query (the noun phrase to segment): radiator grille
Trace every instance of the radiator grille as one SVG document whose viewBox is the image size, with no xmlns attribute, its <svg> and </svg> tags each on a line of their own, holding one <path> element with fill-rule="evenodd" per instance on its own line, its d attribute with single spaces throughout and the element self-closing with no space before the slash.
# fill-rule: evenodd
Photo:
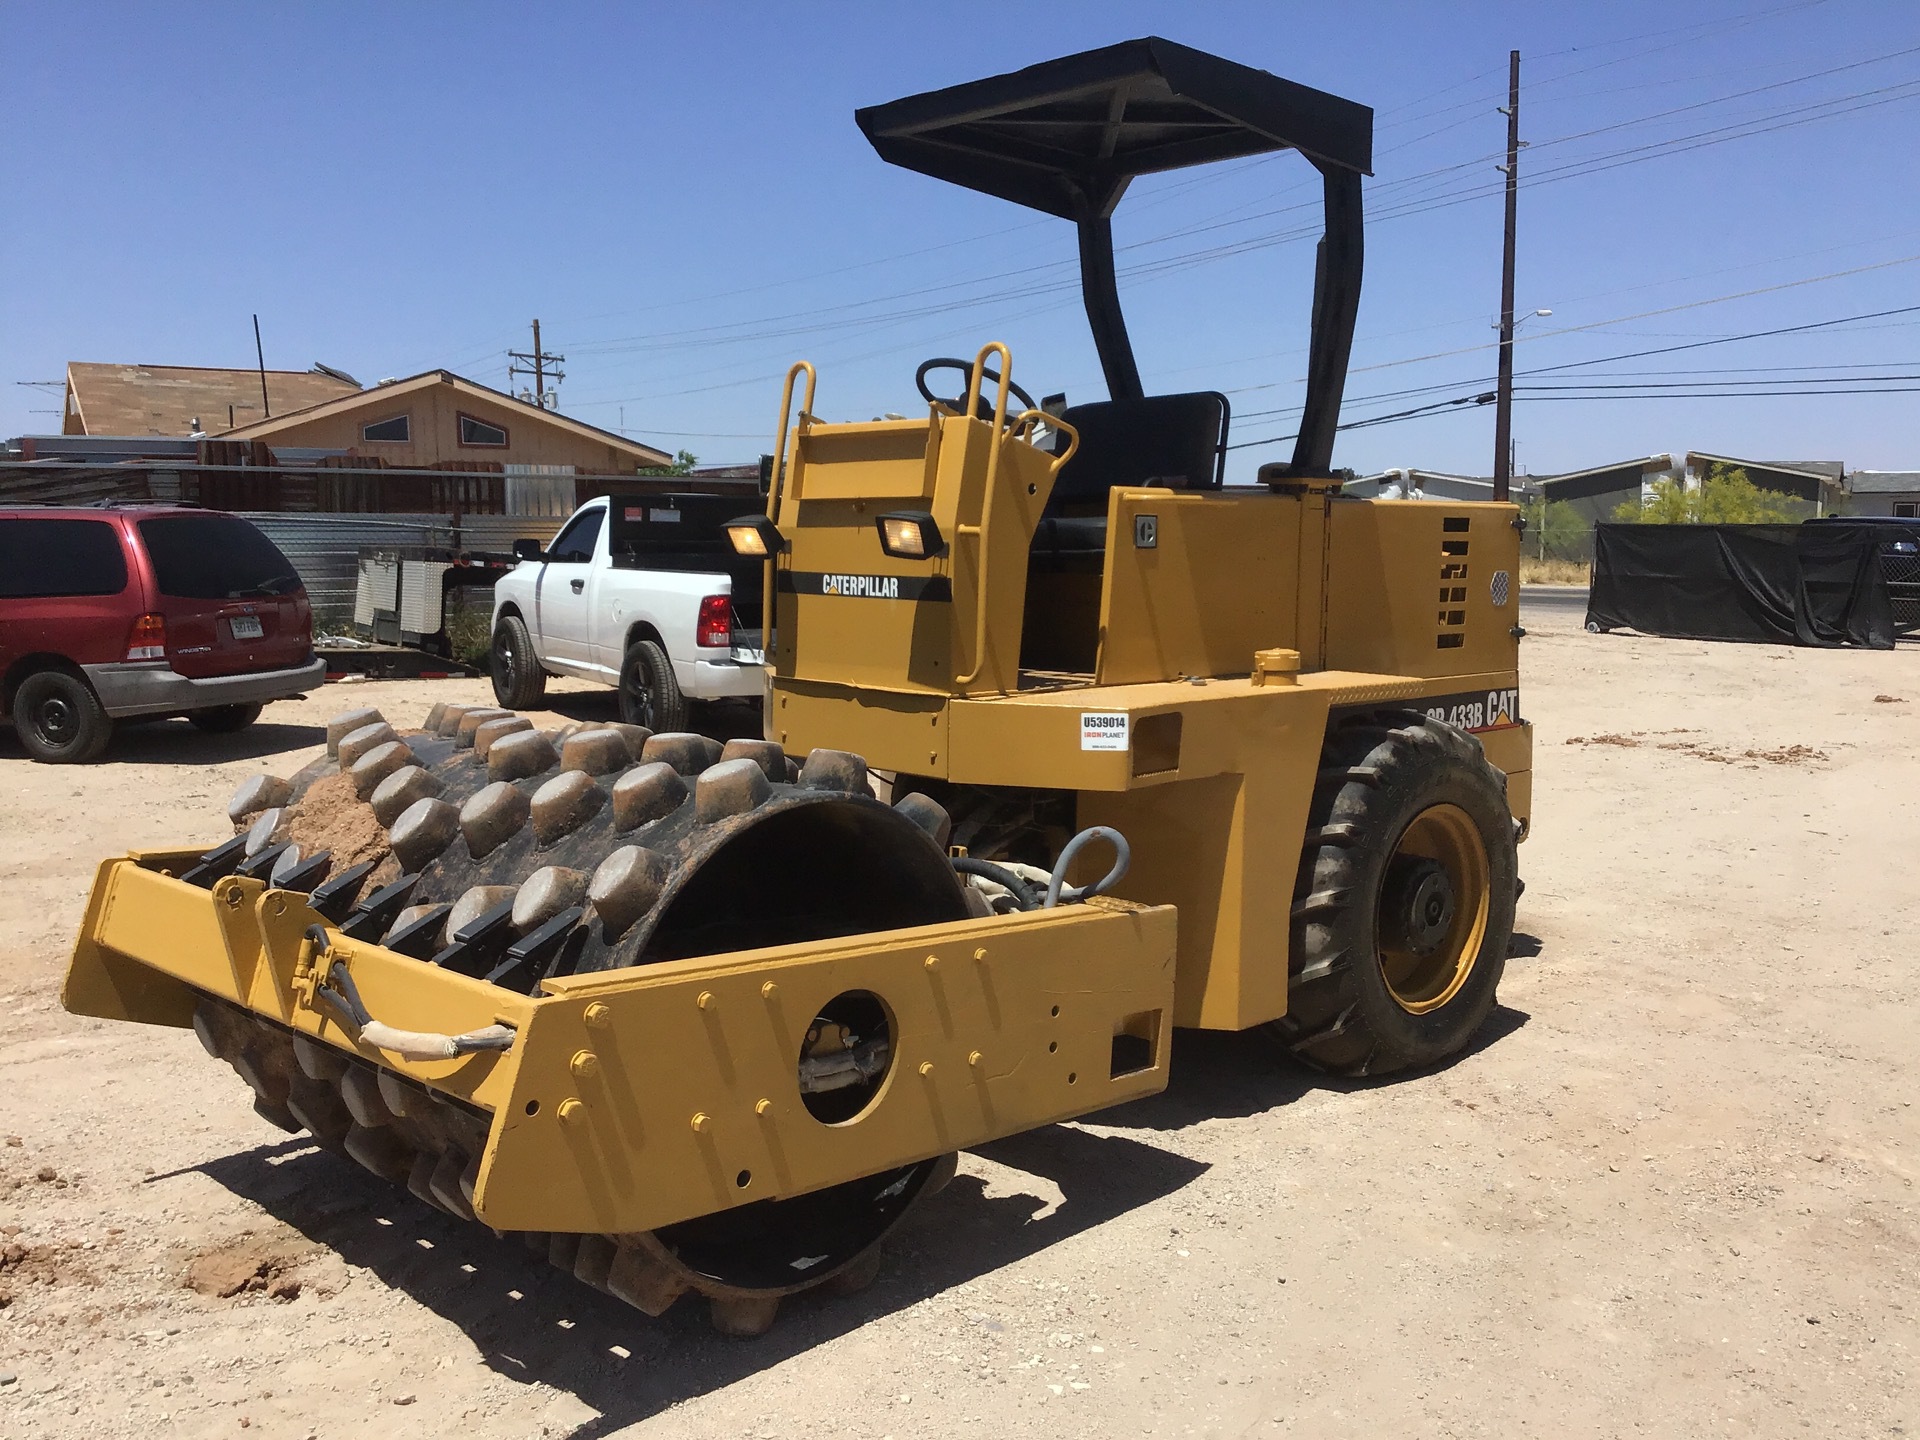
<svg viewBox="0 0 1920 1440">
<path fill-rule="evenodd" d="M 1465 534 L 1471 521 L 1465 516 L 1443 517 L 1442 528 L 1439 603 L 1437 623 L 1436 649 L 1458 648 L 1463 645 L 1466 611 L 1462 607 L 1466 598 L 1466 585 L 1450 583 L 1467 581 L 1469 544 Z"/>
</svg>

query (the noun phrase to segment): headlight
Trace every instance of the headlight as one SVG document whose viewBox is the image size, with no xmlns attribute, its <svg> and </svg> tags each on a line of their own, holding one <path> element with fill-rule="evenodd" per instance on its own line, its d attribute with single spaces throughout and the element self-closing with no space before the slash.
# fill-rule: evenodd
<svg viewBox="0 0 1920 1440">
<path fill-rule="evenodd" d="M 764 559 L 783 552 L 787 543 L 775 524 L 764 515 L 750 515 L 726 522 L 723 528 L 736 554 L 747 558 Z"/>
<path fill-rule="evenodd" d="M 883 551 L 891 557 L 915 560 L 929 560 L 945 553 L 947 546 L 932 516 L 924 512 L 894 512 L 876 517 L 876 523 Z"/>
</svg>

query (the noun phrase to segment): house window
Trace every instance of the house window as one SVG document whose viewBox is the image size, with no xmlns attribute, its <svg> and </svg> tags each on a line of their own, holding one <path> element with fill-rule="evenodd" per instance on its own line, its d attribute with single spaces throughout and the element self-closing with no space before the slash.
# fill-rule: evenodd
<svg viewBox="0 0 1920 1440">
<path fill-rule="evenodd" d="M 509 442 L 508 430 L 504 427 L 462 413 L 458 415 L 459 433 L 459 442 L 462 446 L 483 447 L 506 447 Z"/>
<path fill-rule="evenodd" d="M 1920 502 L 1894 502 L 1892 508 L 1893 515 L 1898 518 L 1920 518 Z"/>
<path fill-rule="evenodd" d="M 405 443 L 410 442 L 410 417 L 407 413 L 365 425 L 362 431 L 363 441 Z"/>
</svg>

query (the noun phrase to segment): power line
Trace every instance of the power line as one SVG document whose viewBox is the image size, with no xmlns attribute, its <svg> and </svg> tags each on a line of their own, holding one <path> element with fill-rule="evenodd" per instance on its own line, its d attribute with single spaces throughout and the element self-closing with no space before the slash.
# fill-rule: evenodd
<svg viewBox="0 0 1920 1440">
<path fill-rule="evenodd" d="M 1517 388 L 1537 392 L 1566 391 L 1612 391 L 1617 390 L 1656 391 L 1666 389 L 1690 389 L 1708 383 L 1723 387 L 1773 387 L 1788 383 L 1813 384 L 1836 387 L 1861 385 L 1870 382 L 1895 382 L 1920 381 L 1920 374 L 1883 374 L 1829 377 L 1797 376 L 1792 378 L 1695 380 L 1606 382 L 1587 380 L 1562 384 L 1526 385 Z"/>
<path fill-rule="evenodd" d="M 1542 367 L 1520 373 L 1519 379 L 1652 354 L 1666 353 L 1740 341 L 1766 338 L 1847 324 L 1857 320 L 1882 318 L 1891 315 L 1920 312 L 1919 305 L 1826 320 L 1673 346 Z M 1466 405 L 1490 403 L 1492 393 L 1476 391 L 1385 415 L 1366 417 L 1340 425 L 1340 430 L 1357 429 Z M 1383 400 L 1411 398 L 1418 394 L 1488 382 L 1468 380 L 1356 398 L 1350 404 L 1376 403 Z M 1236 450 L 1286 442 L 1296 438 L 1291 434 L 1235 443 L 1230 448 Z M 1539 390 L 1537 386 L 1516 386 L 1517 390 Z M 1286 411 L 1254 412 L 1254 414 L 1278 414 Z M 1551 398 L 1536 394 L 1532 398 Z"/>
<path fill-rule="evenodd" d="M 1696 375 L 1729 375 L 1763 373 L 1780 374 L 1825 371 L 1877 369 L 1887 362 L 1852 362 L 1842 364 L 1734 367 L 1701 367 L 1694 369 L 1595 372 L 1602 375 Z"/>
<path fill-rule="evenodd" d="M 1567 296 L 1547 295 L 1555 307 L 1653 290 L 1834 253 L 1919 236 L 1920 230 L 1909 230 L 1753 260 L 1602 291 Z M 1224 365 L 1247 365 L 1306 353 L 1303 345 L 1284 350 L 1265 352 L 1158 372 L 1166 376 L 1217 370 Z M 1357 346 L 1479 322 L 1485 313 L 1483 309 L 1475 314 L 1389 332 L 1375 332 L 1355 337 Z M 1219 388 L 1229 395 L 1247 394 L 1292 382 L 1263 382 L 1251 385 Z M 1643 335 L 1655 338 L 1696 338 L 1699 332 L 1639 332 L 1615 330 L 1616 335 Z M 1279 411 L 1241 412 L 1241 417 L 1251 413 L 1273 414 Z"/>
<path fill-rule="evenodd" d="M 1854 322 L 1920 312 L 1920 306 L 1908 306 L 1771 329 L 1650 348 L 1586 360 L 1564 362 L 1517 372 L 1522 376 L 1532 376 L 1562 370 L 1708 347 L 1723 344 L 1821 329 Z M 1517 337 L 1516 344 L 1537 339 L 1595 329 L 1648 315 L 1703 307 L 1802 286 L 1920 260 L 1920 254 L 1876 265 L 1835 272 L 1744 292 L 1692 302 L 1658 311 L 1528 336 Z M 1348 374 L 1370 372 L 1485 350 L 1492 347 L 1481 345 L 1351 369 Z M 1370 399 L 1399 398 L 1477 382 L 1455 381 L 1387 393 Z M 1242 412 L 1242 418 L 1288 413 L 1299 407 L 1288 406 L 1269 411 Z M 1361 400 L 1348 403 L 1366 403 Z"/>
<path fill-rule="evenodd" d="M 1071 261 L 1064 260 L 947 284 L 936 289 L 956 290 L 987 282 L 1050 271 L 1063 272 L 1061 280 L 1041 286 L 1023 285 L 993 293 L 915 306 L 885 314 L 852 316 L 838 321 L 819 321 L 820 309 L 681 332 L 669 332 L 595 344 L 595 349 L 720 345 L 793 338 L 838 329 L 869 329 L 993 304 L 1028 303 L 1038 296 L 1071 290 Z M 1779 116 L 1797 117 L 1758 130 L 1752 127 L 1775 116 L 1759 116 L 1727 126 L 1552 167 L 1529 181 L 1535 185 L 1554 182 L 1680 152 L 1671 147 L 1695 149 L 1826 118 L 1894 100 L 1920 98 L 1920 91 L 1852 104 L 1835 113 L 1831 107 L 1863 97 L 1844 97 L 1775 113 Z M 1124 273 L 1131 279 L 1183 269 L 1222 258 L 1317 235 L 1317 227 L 1308 227 L 1129 267 Z M 1463 192 L 1416 201 L 1374 213 L 1370 218 L 1374 224 L 1464 203 L 1496 193 L 1503 182 L 1472 186 Z M 829 309 L 848 311 L 863 310 L 890 300 L 923 297 L 929 293 L 925 288 L 846 304 Z M 780 329 L 728 334 L 712 333 L 718 331 L 743 331 L 746 327 L 784 319 L 812 321 Z M 729 387 L 724 385 L 695 387 L 644 398 L 656 399 Z M 1529 341 L 1570 332 L 1565 328 L 1524 337 Z M 1909 80 L 1886 90 L 1906 90 L 1920 83 Z M 737 384 L 761 383 L 766 378 L 758 376 L 733 382 Z M 1304 204 L 1269 213 L 1309 208 Z M 1156 241 L 1139 242 L 1123 249 L 1136 248 Z M 722 374 L 732 366 L 716 367 Z M 1465 353 L 1460 349 L 1440 354 Z M 641 397 L 623 397 L 631 401 Z"/>
<path fill-rule="evenodd" d="M 1535 143 L 1531 148 L 1541 149 L 1664 119 L 1744 98 L 1920 53 L 1920 45 L 1869 57 L 1842 65 L 1739 91 L 1648 115 L 1593 128 Z"/>
<path fill-rule="evenodd" d="M 972 309 L 1011 304 L 1031 305 L 1035 299 L 1072 290 L 1071 261 L 1061 260 L 927 287 L 803 312 L 593 343 L 594 349 L 700 347 L 757 344 L 839 331 L 869 332 Z M 1529 183 L 1550 183 L 1819 120 L 1915 96 L 1905 93 L 1918 82 L 1910 82 L 1782 109 L 1710 129 L 1566 162 L 1542 172 Z M 1316 235 L 1318 227 L 1313 226 L 1135 265 L 1124 272 L 1131 278 L 1149 277 Z M 1492 194 L 1496 185 L 1475 183 L 1453 192 L 1406 201 L 1371 216 L 1375 223 L 1469 202 Z M 651 395 L 649 401 L 761 383 L 777 376 L 751 376 Z M 1699 103 L 1720 104 L 1745 95 L 1850 68 L 1869 59 Z M 1018 279 L 1027 281 L 984 294 L 966 292 L 987 283 Z M 1121 248 L 1136 249 L 1161 244 L 1188 231 L 1178 231 Z M 1239 224 L 1310 206 L 1303 203 L 1227 224 Z M 897 300 L 920 301 L 892 311 L 875 313 L 875 307 Z M 1537 332 L 1529 341 L 1594 326 Z M 739 375 L 731 362 L 704 373 Z M 1386 185 L 1404 188 L 1426 177 L 1410 176 Z M 943 291 L 963 292 L 928 304 L 928 296 Z M 1628 123 L 1642 123 L 1678 112 L 1666 111 Z M 1479 162 L 1466 162 L 1434 173 L 1449 173 Z M 1056 278 L 1039 285 L 1031 282 L 1050 273 Z M 1437 355 L 1387 363 L 1414 363 Z M 680 371 L 681 378 L 692 378 L 701 372 Z M 842 318 L 821 319 L 836 310 Z M 620 397 L 629 404 L 643 397 Z M 588 403 L 615 403 L 611 398 Z"/>
<path fill-rule="evenodd" d="M 1537 387 L 1517 386 L 1513 397 L 1514 401 L 1605 401 L 1687 399 L 1746 399 L 1784 397 L 1807 397 L 1920 393 L 1920 384 L 1842 389 L 1777 388 L 1769 390 L 1711 390 L 1548 394 L 1532 393 Z M 1495 400 L 1495 392 L 1488 391 L 1343 423 L 1336 428 L 1343 432 L 1427 417 L 1444 411 L 1489 404 Z M 1230 451 L 1292 441 L 1293 434 L 1231 445 Z"/>
<path fill-rule="evenodd" d="M 1689 45 L 1787 15 L 1819 7 L 1828 0 L 1798 0 L 1792 2 L 1721 19 L 1701 21 L 1626 37 L 1591 42 L 1546 53 L 1545 58 L 1590 54 L 1654 39 L 1662 42 L 1610 59 L 1545 76 L 1530 85 L 1530 93 L 1538 93 L 1577 77 Z M 678 297 L 650 305 L 603 312 L 576 318 L 575 325 L 615 315 L 638 315 L 722 300 L 860 272 L 978 243 L 1050 223 L 1042 218 L 888 255 L 704 294 Z M 1479 73 L 1380 111 L 1381 116 L 1398 116 L 1380 127 L 1383 131 L 1494 102 L 1494 96 L 1479 97 L 1435 109 L 1423 109 L 1426 103 L 1497 74 L 1495 69 Z M 1133 206 L 1134 213 L 1162 204 L 1194 189 L 1228 180 L 1245 170 L 1285 157 L 1261 155 L 1240 166 L 1214 166 L 1205 173 L 1173 184 Z M 1387 147 L 1383 154 L 1415 145 L 1454 126 L 1448 125 Z M 491 345 L 454 368 L 475 364 L 501 352 Z M 1405 176 L 1386 185 L 1402 184 L 1433 176 Z M 961 283 L 979 283 L 1004 277 L 996 274 Z M 990 296 L 978 303 L 1001 303 L 1003 297 Z M 1476 160 L 1442 170 L 1448 171 L 1481 163 Z M 1158 237 L 1138 244 L 1164 243 L 1164 238 Z M 751 338 L 788 338 L 775 335 Z M 635 337 L 644 343 L 651 337 Z"/>
<path fill-rule="evenodd" d="M 1796 333 L 1829 328 L 1892 315 L 1920 313 L 1920 306 L 1911 306 L 1760 331 L 1756 331 L 1670 346 L 1539 367 L 1518 373 L 1520 379 L 1623 360 Z M 1475 377 L 1356 398 L 1348 403 L 1361 404 L 1400 399 L 1473 385 L 1491 383 L 1493 377 Z M 1242 418 L 1292 413 L 1301 407 L 1295 405 L 1264 412 L 1243 412 Z"/>
<path fill-rule="evenodd" d="M 644 306 L 575 317 L 574 323 L 579 324 L 616 315 L 640 314 L 726 299 L 853 273 L 980 242 L 1050 223 L 1042 218 L 890 255 L 704 295 L 687 296 Z M 1223 181 L 1252 168 L 1287 156 L 1279 153 L 1254 157 L 1239 164 L 1213 167 L 1205 173 L 1166 188 L 1133 208 L 1138 209 L 1152 208 L 1193 189 Z M 1706 29 L 1708 34 L 1721 30 L 1739 28 L 1755 20 L 1827 3 L 1827 0 L 1802 0 L 1798 3 L 1782 6 L 1728 23 L 1703 22 L 1651 34 L 1666 35 Z M 1378 112 L 1380 116 L 1393 115 L 1499 73 L 1497 67 Z M 1416 113 L 1379 128 L 1389 129 L 1467 106 L 1480 106 L 1486 102 L 1478 98 L 1437 111 Z M 1630 59 L 1638 55 L 1550 77 L 1537 84 L 1550 84 Z M 1389 153 L 1412 146 L 1441 131 L 1436 131 L 1399 142 L 1378 153 Z M 1651 37 L 1645 35 L 1624 40 L 1599 42 L 1584 48 L 1597 49 Z M 1549 53 L 1549 57 L 1577 53 L 1583 46 Z M 1686 44 L 1703 37 L 1690 35 L 1688 39 L 1674 44 Z M 484 358 L 495 351 L 490 347 L 476 358 Z"/>
<path fill-rule="evenodd" d="M 1645 400 L 1668 399 L 1744 399 L 1778 397 L 1804 397 L 1860 395 L 1903 393 L 1920 393 L 1920 386 L 1891 386 L 1880 388 L 1864 388 L 1852 390 L 1814 390 L 1785 388 L 1768 391 L 1718 391 L 1704 390 L 1688 393 L 1663 392 L 1657 393 L 1625 393 L 1546 395 L 1521 393 L 1515 397 L 1532 400 Z"/>
<path fill-rule="evenodd" d="M 1607 320 L 1572 326 L 1517 337 L 1515 343 L 1519 344 L 1604 328 L 1609 325 L 1707 307 L 1913 263 L 1920 260 L 1920 253 L 1886 261 L 1715 297 L 1682 303 Z M 1370 372 L 1480 351 L 1491 347 L 1481 344 L 1357 368 L 1349 373 Z M 1689 344 L 1628 353 L 1614 358 L 1634 358 L 1639 355 L 1661 353 L 1725 342 L 1714 340 L 1705 340 Z M 1834 322 L 1818 322 L 1814 325 L 1787 327 L 1773 333 L 1787 333 Z M 1878 318 L 1884 315 L 1907 313 L 1903 308 L 1873 313 L 1861 318 Z M 1591 362 L 1566 362 L 1570 366 Z"/>
</svg>

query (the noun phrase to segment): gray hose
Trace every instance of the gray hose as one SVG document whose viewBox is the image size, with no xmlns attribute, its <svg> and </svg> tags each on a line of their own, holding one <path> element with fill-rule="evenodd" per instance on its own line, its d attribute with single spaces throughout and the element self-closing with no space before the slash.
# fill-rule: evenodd
<svg viewBox="0 0 1920 1440">
<path fill-rule="evenodd" d="M 1124 878 L 1130 866 L 1130 845 L 1119 832 L 1107 826 L 1094 826 L 1077 833 L 1063 848 L 1053 867 L 1052 878 L 1041 908 L 1053 908 L 1062 901 L 1077 902 L 1107 892 Z M 1100 880 L 1083 888 L 1065 887 L 1064 880 L 1071 860 L 1090 842 L 1103 839 L 1110 842 L 1115 850 L 1115 860 L 1108 873 Z"/>
</svg>

